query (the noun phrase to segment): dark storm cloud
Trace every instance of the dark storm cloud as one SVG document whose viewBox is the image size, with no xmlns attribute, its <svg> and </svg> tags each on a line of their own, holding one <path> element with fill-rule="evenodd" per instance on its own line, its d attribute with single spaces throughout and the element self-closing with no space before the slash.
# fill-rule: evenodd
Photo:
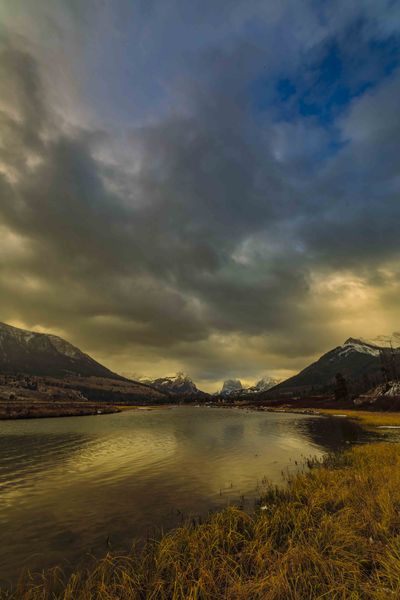
<svg viewBox="0 0 400 600">
<path fill-rule="evenodd" d="M 246 235 L 262 229 L 285 212 L 287 202 L 283 199 L 278 209 L 275 205 L 284 187 L 275 173 L 265 174 L 255 151 L 245 144 L 241 126 L 230 129 L 224 124 L 216 130 L 215 114 L 211 114 L 212 126 L 208 124 L 205 116 L 180 119 L 132 132 L 132 137 L 140 147 L 142 168 L 131 180 L 131 206 L 124 205 L 119 197 L 107 189 L 102 176 L 102 165 L 94 160 L 84 132 L 72 139 L 62 135 L 46 141 L 40 141 L 43 127 L 40 119 L 35 133 L 39 165 L 13 182 L 5 183 L 2 207 L 3 218 L 13 230 L 35 242 L 38 256 L 32 257 L 28 268 L 38 269 L 40 276 L 76 280 L 102 297 L 98 301 L 100 312 L 111 312 L 140 322 L 153 321 L 152 325 L 159 333 L 158 343 L 162 343 L 163 314 L 168 318 L 168 330 L 175 329 L 174 336 L 186 338 L 190 329 L 197 328 L 196 310 L 189 311 L 185 322 L 185 309 L 192 294 L 209 304 L 215 314 L 204 320 L 198 334 L 200 338 L 207 334 L 207 327 L 220 324 L 228 328 L 246 329 L 245 323 L 237 322 L 245 307 L 242 319 L 254 320 L 254 304 L 264 305 L 249 292 L 277 293 L 280 279 L 279 266 L 268 274 L 269 282 L 252 277 L 248 284 L 236 280 L 245 267 L 235 265 L 230 255 Z M 171 327 L 171 314 L 175 309 L 179 314 L 178 323 Z M 224 316 L 218 317 L 218 307 L 226 298 Z M 261 197 L 267 187 L 272 200 Z M 13 157 L 9 155 L 8 163 L 16 167 Z M 171 310 L 167 309 L 169 297 L 172 301 Z M 37 108 L 42 115 L 45 111 L 41 105 Z M 160 319 L 157 319 L 157 296 Z M 139 302 L 143 293 L 147 300 Z"/>
<path fill-rule="evenodd" d="M 43 62 L 22 36 L 3 35 L 0 56 L 1 97 L 0 102 L 0 222 L 2 229 L 0 268 L 0 303 L 3 319 L 60 331 L 114 367 L 133 371 L 166 359 L 205 380 L 238 375 L 254 377 L 272 364 L 273 369 L 297 369 L 304 358 L 332 344 L 345 328 L 336 289 L 341 288 L 351 322 L 353 290 L 381 290 L 393 319 L 397 278 L 392 266 L 399 257 L 396 226 L 399 221 L 399 124 L 396 110 L 400 77 L 396 69 L 341 109 L 333 130 L 313 115 L 294 115 L 283 121 L 267 85 L 263 102 L 255 107 L 253 82 L 264 67 L 263 81 L 277 71 L 279 60 L 271 48 L 263 47 L 240 34 L 227 43 L 214 40 L 189 60 L 192 67 L 173 85 L 175 104 L 149 120 L 114 130 L 101 122 L 66 126 L 44 73 Z M 321 34 L 329 40 L 347 19 L 340 13 L 333 27 L 319 31 L 305 19 L 306 32 L 314 32 L 317 56 L 321 56 Z M 299 63 L 289 53 L 283 62 L 291 78 Z M 302 38 L 287 49 L 294 52 L 304 42 Z M 275 34 L 284 26 L 276 14 Z M 251 10 L 262 11 L 256 2 Z"/>
<path fill-rule="evenodd" d="M 400 92 L 400 79 L 398 71 L 381 90 L 366 94 L 346 116 L 343 120 L 342 127 L 348 143 L 322 174 L 318 185 L 309 191 L 315 196 L 315 211 L 304 225 L 301 235 L 316 259 L 337 267 L 356 267 L 360 270 L 378 267 L 384 260 L 395 260 L 399 257 L 398 225 L 400 218 L 399 185 L 400 159 L 399 151 L 400 122 L 397 116 L 397 105 Z"/>
</svg>

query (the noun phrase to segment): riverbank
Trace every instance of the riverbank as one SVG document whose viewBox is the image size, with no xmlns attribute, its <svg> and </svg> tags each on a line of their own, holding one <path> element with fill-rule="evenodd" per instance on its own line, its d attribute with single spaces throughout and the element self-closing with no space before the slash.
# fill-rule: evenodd
<svg viewBox="0 0 400 600">
<path fill-rule="evenodd" d="M 121 411 L 118 407 L 104 404 L 96 404 L 88 402 L 79 402 L 69 403 L 32 401 L 29 403 L 16 401 L 0 402 L 0 420 L 34 419 L 39 418 L 52 418 L 78 416 L 87 416 L 117 413 Z"/>
<path fill-rule="evenodd" d="M 380 412 L 357 410 L 354 409 L 350 410 L 343 410 L 323 409 L 320 413 L 333 416 L 344 416 L 360 422 L 365 427 L 369 429 L 384 428 L 395 428 L 400 427 L 400 412 Z"/>
<path fill-rule="evenodd" d="M 165 410 L 175 408 L 181 405 L 177 404 L 162 404 L 158 405 L 154 404 L 155 405 L 115 405 L 121 412 L 130 411 L 144 411 Z"/>
<path fill-rule="evenodd" d="M 143 553 L 126 556 L 108 556 L 88 572 L 77 573 L 64 580 L 59 571 L 48 573 L 38 581 L 29 581 L 13 594 L 2 593 L 0 599 L 27 600 L 90 600 L 110 599 L 129 600 L 145 598 L 161 600 L 207 599 L 264 600 L 345 599 L 349 598 L 377 600 L 400 597 L 400 515 L 400 445 L 379 443 L 355 447 L 343 453 L 326 458 L 322 464 L 310 464 L 311 471 L 291 477 L 286 488 L 271 487 L 262 499 L 253 515 L 237 508 L 230 508 L 210 516 L 206 523 L 189 524 L 173 531 L 156 542 L 149 542 Z"/>
<path fill-rule="evenodd" d="M 293 414 L 318 415 L 322 415 L 352 419 L 362 424 L 365 428 L 374 430 L 378 428 L 400 428 L 400 412 L 391 412 L 369 411 L 354 409 L 336 409 L 318 408 L 320 409 L 311 408 L 295 409 L 291 407 L 272 408 L 267 407 L 263 409 L 267 412 L 281 412 Z"/>
<path fill-rule="evenodd" d="M 82 416 L 120 412 L 122 406 L 140 405 L 166 403 L 169 397 L 147 386 L 126 380 L 116 380 L 97 377 L 82 377 L 72 376 L 61 378 L 39 376 L 11 375 L 2 373 L 0 377 L 0 420 L 72 416 Z"/>
</svg>

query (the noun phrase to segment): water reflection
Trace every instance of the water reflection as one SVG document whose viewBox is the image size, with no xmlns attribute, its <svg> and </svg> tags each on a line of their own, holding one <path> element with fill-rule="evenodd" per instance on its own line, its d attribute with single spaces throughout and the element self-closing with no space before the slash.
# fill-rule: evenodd
<svg viewBox="0 0 400 600">
<path fill-rule="evenodd" d="M 270 414 L 237 410 L 182 407 L 170 410 L 132 411 L 114 415 L 0 423 L 0 523 L 2 534 L 0 553 L 0 579 L 15 579 L 23 567 L 35 570 L 64 562 L 76 565 L 89 554 L 103 555 L 111 545 L 113 549 L 129 549 L 134 537 L 141 538 L 153 533 L 156 528 L 174 526 L 184 513 L 204 514 L 208 509 L 220 507 L 244 494 L 250 499 L 258 495 L 257 485 L 265 476 L 274 483 L 282 481 L 282 470 L 296 468 L 295 462 L 301 456 L 317 456 L 363 438 L 361 429 L 344 420 L 285 414 Z"/>
<path fill-rule="evenodd" d="M 301 421 L 298 424 L 299 429 L 304 431 L 307 436 L 316 444 L 331 452 L 342 449 L 349 444 L 359 443 L 368 441 L 377 436 L 363 429 L 356 422 L 345 418 L 325 417 L 318 420 L 312 419 Z"/>
</svg>

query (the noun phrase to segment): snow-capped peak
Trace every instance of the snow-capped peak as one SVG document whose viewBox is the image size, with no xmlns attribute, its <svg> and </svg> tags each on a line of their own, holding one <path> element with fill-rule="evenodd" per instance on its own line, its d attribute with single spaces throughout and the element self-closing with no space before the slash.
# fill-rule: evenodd
<svg viewBox="0 0 400 600">
<path fill-rule="evenodd" d="M 259 380 L 254 386 L 257 390 L 262 391 L 266 391 L 270 389 L 276 385 L 280 382 L 279 380 L 269 376 L 265 376 Z"/>
<path fill-rule="evenodd" d="M 243 388 L 241 381 L 238 379 L 229 379 L 224 381 L 222 389 L 220 393 L 222 395 L 227 395 L 241 391 Z"/>
<path fill-rule="evenodd" d="M 366 354 L 377 357 L 380 353 L 380 348 L 376 345 L 365 342 L 362 340 L 350 337 L 345 341 L 343 345 L 339 347 L 339 356 L 345 356 L 354 352 Z"/>
<path fill-rule="evenodd" d="M 201 393 L 195 384 L 186 374 L 180 372 L 173 376 L 162 377 L 155 379 L 150 379 L 140 378 L 140 382 L 145 384 L 154 386 L 158 389 L 175 393 L 188 394 L 196 394 Z"/>
</svg>

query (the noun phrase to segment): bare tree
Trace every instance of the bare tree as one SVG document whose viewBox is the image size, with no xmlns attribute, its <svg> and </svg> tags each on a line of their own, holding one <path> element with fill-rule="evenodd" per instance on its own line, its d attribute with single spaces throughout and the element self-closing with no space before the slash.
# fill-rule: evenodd
<svg viewBox="0 0 400 600">
<path fill-rule="evenodd" d="M 380 335 L 374 340 L 386 346 L 380 348 L 381 368 L 385 382 L 400 380 L 399 379 L 400 346 L 400 332 L 394 332 L 390 335 Z"/>
</svg>

